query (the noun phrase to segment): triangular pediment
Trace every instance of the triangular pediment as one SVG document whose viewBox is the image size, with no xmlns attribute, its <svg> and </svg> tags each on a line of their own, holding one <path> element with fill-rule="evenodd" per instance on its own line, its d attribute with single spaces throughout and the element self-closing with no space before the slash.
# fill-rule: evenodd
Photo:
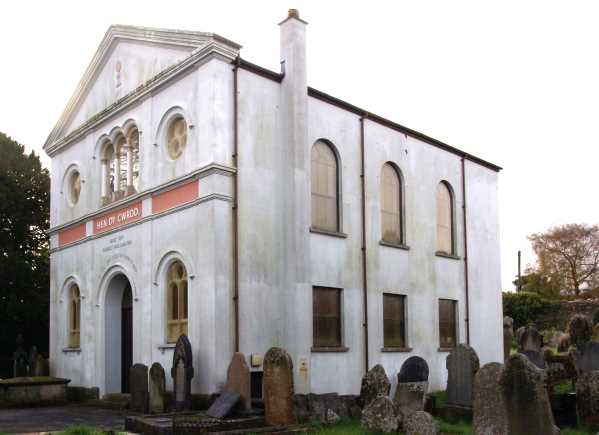
<svg viewBox="0 0 599 435">
<path fill-rule="evenodd" d="M 46 148 L 71 132 L 91 118 L 163 71 L 189 57 L 195 51 L 212 42 L 223 44 L 237 52 L 241 46 L 211 33 L 159 29 L 142 27 L 115 25 L 109 28 L 92 60 L 57 124 L 49 136 L 43 148 Z"/>
</svg>

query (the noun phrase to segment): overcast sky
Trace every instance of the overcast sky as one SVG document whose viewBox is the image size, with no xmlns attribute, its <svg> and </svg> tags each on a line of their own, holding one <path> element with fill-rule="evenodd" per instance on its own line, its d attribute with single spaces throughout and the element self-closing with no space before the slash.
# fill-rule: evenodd
<svg viewBox="0 0 599 435">
<path fill-rule="evenodd" d="M 524 263 L 535 261 L 526 236 L 554 225 L 575 222 L 596 223 L 599 209 L 596 192 L 598 175 L 599 77 L 599 3 L 595 1 L 388 1 L 215 1 L 52 1 L 34 2 L 21 0 L 0 6 L 0 130 L 41 154 L 47 167 L 50 163 L 41 148 L 67 102 L 110 24 L 128 24 L 214 32 L 242 44 L 242 57 L 273 70 L 279 69 L 279 22 L 286 17 L 288 8 L 299 8 L 301 17 L 308 22 L 308 81 L 311 86 L 431 136 L 504 167 L 500 175 L 500 219 L 503 289 L 509 289 L 517 268 L 517 250 L 522 249 Z"/>
</svg>

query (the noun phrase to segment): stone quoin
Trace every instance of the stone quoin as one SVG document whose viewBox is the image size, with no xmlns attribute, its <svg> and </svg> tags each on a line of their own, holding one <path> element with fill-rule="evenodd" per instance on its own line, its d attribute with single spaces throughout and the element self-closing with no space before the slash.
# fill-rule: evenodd
<svg viewBox="0 0 599 435">
<path fill-rule="evenodd" d="M 263 356 L 273 345 L 285 349 L 294 363 L 292 375 L 295 393 L 359 395 L 363 375 L 378 363 L 391 377 L 391 395 L 395 390 L 397 370 L 408 357 L 421 354 L 429 366 L 429 392 L 446 388 L 445 359 L 457 343 L 469 343 L 476 351 L 482 364 L 503 360 L 498 205 L 499 166 L 308 86 L 307 72 L 340 65 L 307 65 L 306 31 L 309 27 L 296 10 L 279 24 L 280 38 L 280 71 L 271 71 L 242 58 L 240 44 L 213 33 L 115 25 L 108 29 L 74 93 L 43 147 L 52 160 L 50 231 L 50 365 L 53 376 L 69 378 L 73 386 L 98 387 L 101 395 L 129 390 L 129 369 L 135 362 L 147 366 L 157 363 L 166 368 L 165 390 L 181 393 L 176 406 L 188 408 L 190 394 L 220 394 L 227 379 L 227 368 L 235 352 L 247 354 L 253 395 L 259 395 Z M 172 362 L 178 337 L 187 336 L 194 360 Z M 388 83 L 384 97 L 398 101 L 403 97 L 394 83 Z M 374 65 L 371 77 L 364 77 L 363 87 L 378 77 Z M 365 61 L 358 55 L 349 63 Z M 244 407 L 249 401 L 240 391 Z"/>
</svg>

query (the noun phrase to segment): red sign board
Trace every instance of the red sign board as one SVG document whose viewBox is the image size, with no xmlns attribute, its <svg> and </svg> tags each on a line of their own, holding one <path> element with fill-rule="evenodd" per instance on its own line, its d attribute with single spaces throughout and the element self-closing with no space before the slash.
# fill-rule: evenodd
<svg viewBox="0 0 599 435">
<path fill-rule="evenodd" d="M 94 219 L 93 222 L 94 234 L 102 233 L 119 227 L 139 220 L 142 218 L 142 202 L 138 202 L 131 205 L 106 214 Z"/>
<path fill-rule="evenodd" d="M 61 247 L 65 245 L 69 244 L 82 239 L 86 237 L 86 223 L 82 223 L 61 231 L 58 235 L 59 241 L 59 246 Z"/>
</svg>

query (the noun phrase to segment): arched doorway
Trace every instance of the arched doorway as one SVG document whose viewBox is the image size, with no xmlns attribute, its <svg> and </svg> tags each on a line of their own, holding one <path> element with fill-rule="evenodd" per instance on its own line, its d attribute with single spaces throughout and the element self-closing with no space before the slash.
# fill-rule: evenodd
<svg viewBox="0 0 599 435">
<path fill-rule="evenodd" d="M 132 365 L 133 344 L 132 329 L 133 309 L 131 284 L 125 275 L 119 274 L 111 279 L 106 293 L 105 314 L 105 375 L 106 393 L 112 393 L 129 392 L 129 370 Z"/>
</svg>

